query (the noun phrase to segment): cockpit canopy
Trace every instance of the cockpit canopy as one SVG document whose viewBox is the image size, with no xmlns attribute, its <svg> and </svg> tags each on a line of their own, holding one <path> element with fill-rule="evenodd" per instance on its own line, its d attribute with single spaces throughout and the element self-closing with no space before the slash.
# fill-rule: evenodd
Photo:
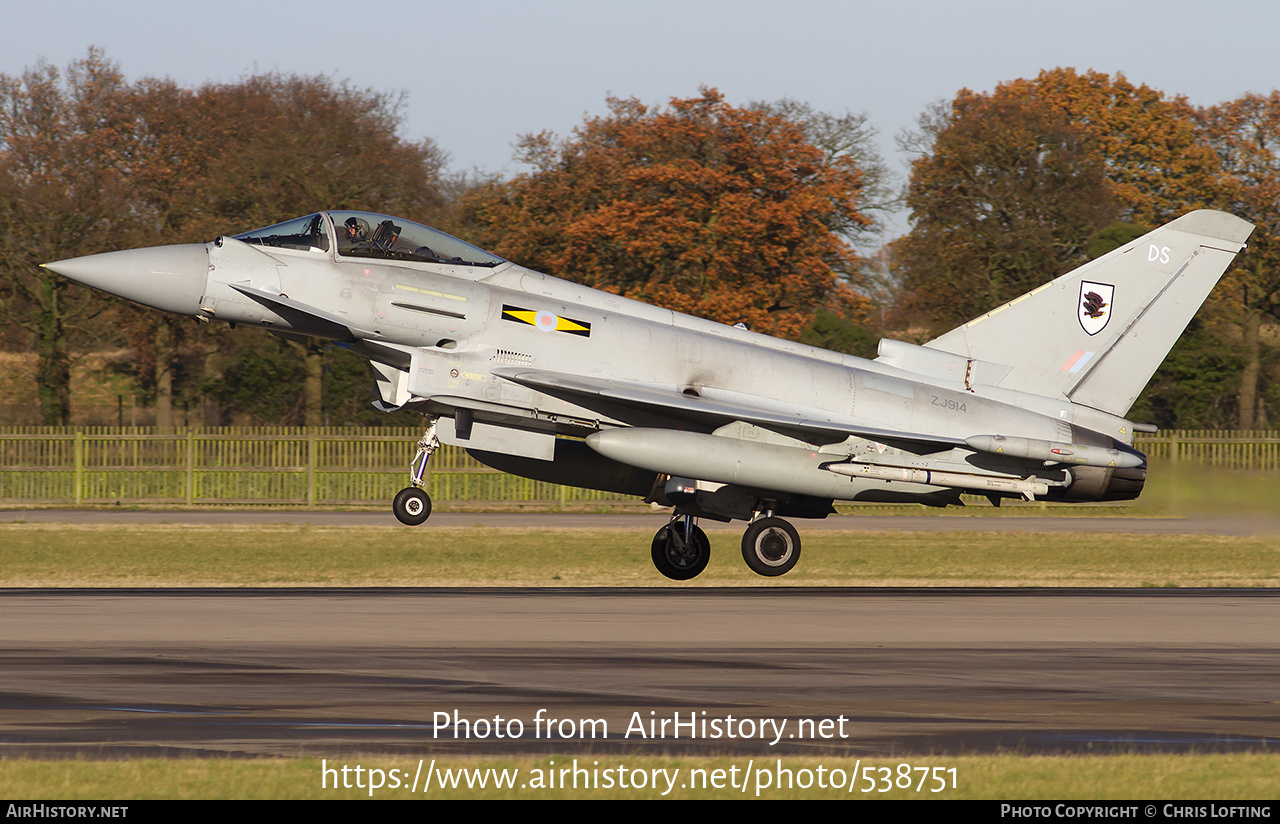
<svg viewBox="0 0 1280 824">
<path fill-rule="evenodd" d="M 327 252 L 335 247 L 339 256 L 491 267 L 504 263 L 503 259 L 449 235 L 421 224 L 380 214 L 354 211 L 331 211 L 310 215 L 237 235 L 236 239 L 250 244 L 303 251 Z"/>
</svg>

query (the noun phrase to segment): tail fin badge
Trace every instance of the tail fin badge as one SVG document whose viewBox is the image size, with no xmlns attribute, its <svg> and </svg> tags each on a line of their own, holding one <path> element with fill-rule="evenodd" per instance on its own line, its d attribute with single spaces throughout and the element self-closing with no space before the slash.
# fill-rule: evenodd
<svg viewBox="0 0 1280 824">
<path fill-rule="evenodd" d="M 1078 317 L 1083 330 L 1090 336 L 1096 335 L 1104 329 L 1110 320 L 1114 289 L 1113 285 L 1084 281 L 1080 285 L 1080 297 L 1078 307 Z"/>
</svg>

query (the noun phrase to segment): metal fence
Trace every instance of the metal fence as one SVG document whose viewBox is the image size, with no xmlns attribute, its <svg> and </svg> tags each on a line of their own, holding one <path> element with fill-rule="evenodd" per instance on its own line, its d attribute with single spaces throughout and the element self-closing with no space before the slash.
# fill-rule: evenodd
<svg viewBox="0 0 1280 824">
<path fill-rule="evenodd" d="M 388 428 L 228 427 L 213 428 L 93 427 L 0 427 L 0 502 L 79 505 L 122 504 L 348 506 L 387 503 L 408 481 L 408 464 L 422 429 Z M 428 490 L 436 501 L 573 506 L 636 504 L 636 499 L 523 479 L 481 465 L 460 449 L 443 445 L 434 455 L 425 478 Z"/>
<path fill-rule="evenodd" d="M 392 428 L 222 427 L 218 428 L 90 427 L 0 427 L 0 503 L 84 505 L 119 504 L 339 506 L 384 505 L 407 483 L 408 464 L 421 429 Z M 434 454 L 425 480 L 429 493 L 437 502 L 506 505 L 611 507 L 637 504 L 636 498 L 529 480 L 484 467 L 460 449 L 444 446 Z M 1223 468 L 1268 471 L 1280 471 L 1280 431 L 1174 431 L 1140 437 L 1137 446 L 1157 461 L 1196 462 Z"/>
<path fill-rule="evenodd" d="M 1226 469 L 1256 471 L 1280 471 L 1280 430 L 1172 430 L 1155 434 L 1137 436 L 1136 446 L 1152 460 L 1180 463 L 1195 463 Z"/>
</svg>

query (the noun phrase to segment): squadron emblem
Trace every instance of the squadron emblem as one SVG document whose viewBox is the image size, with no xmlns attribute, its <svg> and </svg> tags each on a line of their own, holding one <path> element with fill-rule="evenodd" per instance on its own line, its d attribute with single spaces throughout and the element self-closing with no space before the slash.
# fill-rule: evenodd
<svg viewBox="0 0 1280 824">
<path fill-rule="evenodd" d="M 1114 289 L 1113 285 L 1085 281 L 1081 283 L 1078 310 L 1078 317 L 1081 325 L 1085 332 L 1092 336 L 1102 331 L 1110 320 Z"/>
</svg>

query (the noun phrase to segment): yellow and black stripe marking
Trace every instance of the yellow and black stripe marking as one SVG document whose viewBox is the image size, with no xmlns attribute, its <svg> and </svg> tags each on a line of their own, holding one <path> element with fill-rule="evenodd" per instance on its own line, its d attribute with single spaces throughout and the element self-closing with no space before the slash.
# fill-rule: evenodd
<svg viewBox="0 0 1280 824">
<path fill-rule="evenodd" d="M 551 312 L 543 310 L 530 310 L 508 305 L 503 305 L 502 319 L 533 326 L 541 331 L 550 332 L 561 332 L 586 337 L 590 336 L 590 324 L 561 317 Z"/>
</svg>

